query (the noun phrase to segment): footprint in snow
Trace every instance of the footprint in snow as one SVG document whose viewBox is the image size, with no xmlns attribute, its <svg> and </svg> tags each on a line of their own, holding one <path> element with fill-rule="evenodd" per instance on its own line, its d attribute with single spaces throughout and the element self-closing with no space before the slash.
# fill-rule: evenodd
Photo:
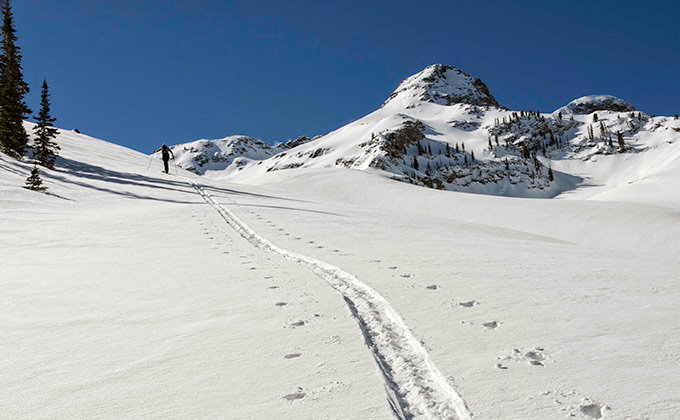
<svg viewBox="0 0 680 420">
<path fill-rule="evenodd" d="M 280 287 L 275 285 L 274 286 L 270 286 L 266 288 L 268 289 L 277 289 Z"/>
<path fill-rule="evenodd" d="M 287 305 L 287 302 L 278 302 L 274 304 L 276 305 L 275 306 L 283 307 Z"/>
<path fill-rule="evenodd" d="M 547 361 L 549 360 L 549 356 L 544 352 L 544 347 L 536 347 L 533 349 L 528 351 L 524 351 L 520 349 L 516 348 L 508 355 L 502 358 L 498 357 L 497 359 L 502 361 L 505 360 L 509 360 L 514 361 L 520 363 L 525 363 L 534 366 L 544 366 Z"/>
<path fill-rule="evenodd" d="M 282 398 L 292 402 L 296 400 L 303 399 L 306 395 L 301 387 L 298 387 L 298 388 L 297 392 L 285 395 Z"/>
<path fill-rule="evenodd" d="M 580 406 L 580 411 L 584 414 L 596 419 L 600 419 L 602 417 L 603 407 L 597 404 L 586 404 L 588 405 L 584 405 Z"/>
<path fill-rule="evenodd" d="M 391 266 L 387 268 L 391 270 L 395 270 L 399 267 L 395 266 Z"/>
<path fill-rule="evenodd" d="M 300 327 L 305 325 L 306 323 L 305 321 L 301 320 L 290 324 L 291 326 L 295 328 L 296 327 Z"/>
<path fill-rule="evenodd" d="M 474 300 L 469 300 L 471 301 L 459 302 L 458 305 L 460 306 L 468 308 L 475 307 L 473 306 L 479 305 L 479 302 L 478 302 Z"/>
<path fill-rule="evenodd" d="M 498 327 L 499 325 L 500 324 L 496 321 L 492 321 L 481 324 L 486 328 L 489 329 L 494 329 Z"/>
<path fill-rule="evenodd" d="M 436 285 L 431 285 L 424 287 L 427 289 L 432 290 L 436 290 L 438 289 L 438 285 L 434 284 Z"/>
<path fill-rule="evenodd" d="M 401 274 L 400 277 L 405 278 L 410 278 L 411 276 L 411 274 Z"/>
<path fill-rule="evenodd" d="M 289 354 L 284 355 L 285 360 L 286 359 L 292 359 L 301 357 L 301 353 L 291 353 Z"/>
</svg>

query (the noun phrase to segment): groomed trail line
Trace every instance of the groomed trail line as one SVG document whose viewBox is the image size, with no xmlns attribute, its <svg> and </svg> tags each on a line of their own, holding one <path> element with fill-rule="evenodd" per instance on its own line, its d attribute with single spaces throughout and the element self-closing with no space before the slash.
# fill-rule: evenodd
<svg viewBox="0 0 680 420">
<path fill-rule="evenodd" d="M 306 268 L 324 280 L 343 296 L 352 314 L 359 324 L 367 345 L 371 352 L 384 378 L 388 400 L 396 416 L 402 420 L 471 420 L 471 415 L 464 401 L 430 359 L 428 353 L 410 331 L 403 320 L 384 298 L 353 275 L 329 263 L 281 248 L 254 231 L 228 209 L 223 206 L 201 187 L 192 181 L 187 179 L 208 204 L 212 205 L 230 226 L 255 247 L 275 253 Z"/>
</svg>

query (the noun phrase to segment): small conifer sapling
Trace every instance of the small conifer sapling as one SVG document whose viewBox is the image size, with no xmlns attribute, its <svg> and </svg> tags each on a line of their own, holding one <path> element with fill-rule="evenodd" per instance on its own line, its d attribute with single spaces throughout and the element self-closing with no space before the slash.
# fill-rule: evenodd
<svg viewBox="0 0 680 420">
<path fill-rule="evenodd" d="M 36 163 L 31 171 L 31 173 L 27 179 L 26 182 L 25 188 L 30 190 L 37 191 L 44 191 L 46 188 L 42 184 L 42 180 L 40 176 L 40 172 L 38 167 Z"/>
</svg>

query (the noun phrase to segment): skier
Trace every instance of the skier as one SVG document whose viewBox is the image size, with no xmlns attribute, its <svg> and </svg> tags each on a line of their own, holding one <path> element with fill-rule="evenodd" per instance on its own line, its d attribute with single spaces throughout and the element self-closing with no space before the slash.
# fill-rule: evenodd
<svg viewBox="0 0 680 420">
<path fill-rule="evenodd" d="M 164 171 L 166 174 L 169 173 L 169 169 L 168 162 L 171 154 L 173 159 L 175 158 L 174 154 L 170 148 L 165 144 L 164 143 L 161 147 L 153 152 L 154 154 L 158 152 L 158 151 L 162 151 L 162 157 L 164 164 Z"/>
</svg>

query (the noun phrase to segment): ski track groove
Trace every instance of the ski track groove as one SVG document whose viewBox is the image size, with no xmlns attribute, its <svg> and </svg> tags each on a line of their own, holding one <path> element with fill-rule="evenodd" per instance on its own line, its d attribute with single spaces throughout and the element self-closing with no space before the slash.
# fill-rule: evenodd
<svg viewBox="0 0 680 420">
<path fill-rule="evenodd" d="M 438 419 L 470 420 L 472 417 L 464 401 L 434 364 L 421 344 L 412 334 L 403 320 L 385 299 L 370 287 L 351 274 L 333 265 L 299 253 L 288 251 L 276 245 L 253 230 L 228 209 L 223 206 L 201 187 L 192 181 L 186 179 L 208 204 L 212 205 L 225 221 L 245 239 L 255 247 L 272 252 L 303 266 L 326 282 L 342 295 L 352 314 L 358 323 L 366 342 L 384 378 L 388 400 L 395 415 L 402 420 Z"/>
</svg>

